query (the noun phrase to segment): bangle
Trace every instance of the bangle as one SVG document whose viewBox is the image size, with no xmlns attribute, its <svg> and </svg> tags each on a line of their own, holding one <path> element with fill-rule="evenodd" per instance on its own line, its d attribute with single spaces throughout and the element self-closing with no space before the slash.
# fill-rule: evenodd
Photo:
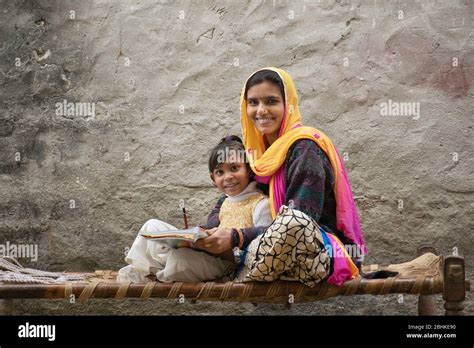
<svg viewBox="0 0 474 348">
<path fill-rule="evenodd" d="M 236 247 L 240 244 L 238 230 L 234 228 L 231 228 L 231 244 L 232 248 Z"/>
<path fill-rule="evenodd" d="M 244 238 L 242 229 L 238 229 L 237 232 L 238 232 L 239 240 L 238 248 L 241 249 L 242 249 L 244 242 Z"/>
</svg>

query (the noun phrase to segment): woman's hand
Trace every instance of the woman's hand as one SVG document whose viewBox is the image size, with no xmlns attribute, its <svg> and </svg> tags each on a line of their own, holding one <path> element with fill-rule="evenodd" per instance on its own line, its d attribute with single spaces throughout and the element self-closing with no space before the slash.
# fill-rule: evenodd
<svg viewBox="0 0 474 348">
<path fill-rule="evenodd" d="M 210 236 L 206 238 L 197 241 L 194 245 L 198 248 L 214 254 L 219 254 L 227 250 L 231 249 L 231 229 L 226 229 L 215 228 L 207 231 Z"/>
</svg>

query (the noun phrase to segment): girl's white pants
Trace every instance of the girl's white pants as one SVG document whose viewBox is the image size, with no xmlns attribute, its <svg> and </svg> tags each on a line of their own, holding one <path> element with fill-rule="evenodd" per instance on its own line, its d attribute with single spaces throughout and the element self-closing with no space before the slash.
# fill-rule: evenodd
<svg viewBox="0 0 474 348">
<path fill-rule="evenodd" d="M 125 259 L 129 265 L 119 270 L 117 280 L 121 282 L 129 281 L 136 282 L 146 282 L 145 277 L 151 273 L 156 274 L 157 280 L 163 282 L 172 282 L 176 281 L 189 282 L 199 282 L 221 278 L 234 266 L 231 262 L 210 255 L 204 252 L 198 251 L 188 248 L 173 249 L 162 243 L 148 240 L 139 235 L 142 233 L 153 232 L 165 230 L 172 230 L 177 228 L 167 223 L 156 219 L 149 219 L 142 227 L 138 234 Z"/>
</svg>

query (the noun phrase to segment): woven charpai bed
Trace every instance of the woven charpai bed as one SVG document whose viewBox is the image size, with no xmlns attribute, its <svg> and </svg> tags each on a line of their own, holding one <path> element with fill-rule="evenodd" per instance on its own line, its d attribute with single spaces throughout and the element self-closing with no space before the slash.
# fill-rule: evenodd
<svg viewBox="0 0 474 348">
<path fill-rule="evenodd" d="M 151 279 L 145 283 L 120 283 L 116 281 L 117 271 L 101 270 L 89 273 L 81 273 L 69 272 L 65 273 L 47 272 L 24 268 L 13 260 L 6 258 L 0 258 L 0 299 L 52 299 L 63 298 L 69 300 L 73 297 L 81 303 L 91 298 L 144 298 L 184 299 L 188 301 L 228 301 L 257 303 L 262 302 L 279 302 L 288 304 L 323 300 L 336 296 L 402 294 L 419 294 L 418 311 L 420 315 L 430 315 L 436 313 L 434 294 L 443 294 L 445 315 L 461 315 L 464 307 L 465 292 L 470 290 L 470 282 L 465 279 L 465 267 L 463 257 L 453 255 L 445 257 L 436 255 L 435 249 L 423 247 L 419 251 L 420 257 L 406 263 L 387 265 L 366 265 L 362 268 L 364 272 L 382 271 L 384 270 L 398 272 L 397 276 L 384 279 L 375 279 L 357 278 L 346 282 L 341 286 L 333 286 L 323 282 L 312 288 L 298 282 L 276 281 L 267 283 L 257 282 L 238 283 L 230 281 L 221 280 L 199 283 L 160 283 Z"/>
</svg>

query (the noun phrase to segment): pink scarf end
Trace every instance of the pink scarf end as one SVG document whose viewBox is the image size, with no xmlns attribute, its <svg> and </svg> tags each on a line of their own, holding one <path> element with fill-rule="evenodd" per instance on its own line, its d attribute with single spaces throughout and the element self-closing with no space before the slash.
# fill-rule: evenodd
<svg viewBox="0 0 474 348">
<path fill-rule="evenodd" d="M 340 286 L 346 281 L 352 279 L 352 273 L 348 264 L 346 257 L 343 257 L 344 254 L 340 246 L 328 232 L 327 236 L 330 240 L 332 249 L 333 257 L 331 258 L 333 261 L 333 272 L 329 278 L 327 279 L 327 283 L 334 285 Z"/>
</svg>

